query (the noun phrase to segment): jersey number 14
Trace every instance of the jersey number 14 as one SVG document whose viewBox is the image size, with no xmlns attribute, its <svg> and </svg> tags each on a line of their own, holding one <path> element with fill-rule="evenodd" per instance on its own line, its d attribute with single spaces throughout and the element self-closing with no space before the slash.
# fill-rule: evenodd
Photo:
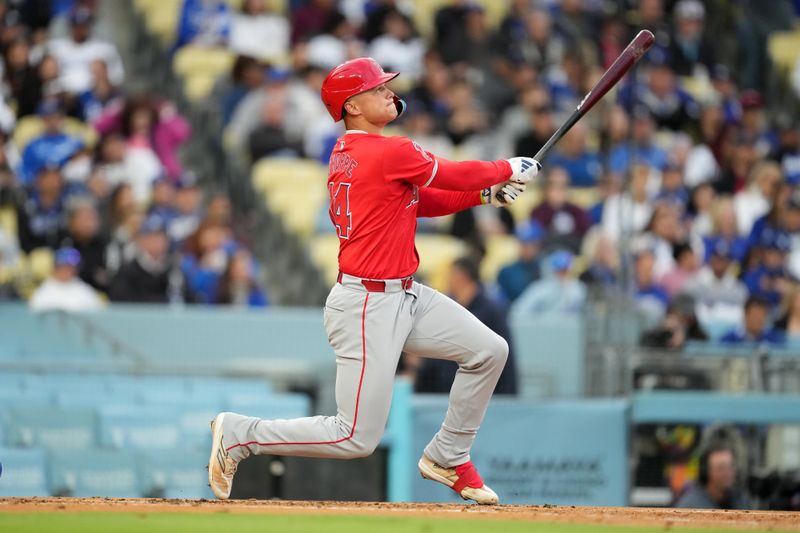
<svg viewBox="0 0 800 533">
<path fill-rule="evenodd" d="M 332 221 L 336 228 L 338 237 L 342 239 L 349 239 L 352 221 L 349 198 L 350 183 L 340 183 L 334 192 L 334 183 L 328 183 L 331 201 L 329 213 Z"/>
</svg>

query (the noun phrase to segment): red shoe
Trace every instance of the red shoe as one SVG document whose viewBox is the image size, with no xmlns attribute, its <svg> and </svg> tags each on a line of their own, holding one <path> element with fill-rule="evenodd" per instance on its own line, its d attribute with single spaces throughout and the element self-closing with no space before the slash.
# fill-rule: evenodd
<svg viewBox="0 0 800 533">
<path fill-rule="evenodd" d="M 479 504 L 492 505 L 499 503 L 498 495 L 483 482 L 478 472 L 472 463 L 468 462 L 452 468 L 445 468 L 423 455 L 417 465 L 423 478 L 439 482 L 451 488 L 466 500 L 472 500 Z"/>
</svg>

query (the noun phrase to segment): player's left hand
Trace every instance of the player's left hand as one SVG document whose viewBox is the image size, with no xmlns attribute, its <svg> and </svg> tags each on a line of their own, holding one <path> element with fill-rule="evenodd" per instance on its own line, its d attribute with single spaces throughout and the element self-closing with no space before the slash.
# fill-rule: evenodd
<svg viewBox="0 0 800 533">
<path fill-rule="evenodd" d="M 492 205 L 496 207 L 505 207 L 511 204 L 525 191 L 526 187 L 525 183 L 519 183 L 508 180 L 509 181 L 502 182 L 491 187 L 491 192 L 490 196 Z"/>
</svg>

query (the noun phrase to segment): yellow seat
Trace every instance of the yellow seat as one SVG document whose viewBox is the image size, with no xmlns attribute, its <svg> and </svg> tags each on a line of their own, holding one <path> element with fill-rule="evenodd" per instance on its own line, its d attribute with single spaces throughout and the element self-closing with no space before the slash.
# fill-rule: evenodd
<svg viewBox="0 0 800 533">
<path fill-rule="evenodd" d="M 18 122 L 13 135 L 14 142 L 20 151 L 23 151 L 27 144 L 35 138 L 41 135 L 44 131 L 44 124 L 41 118 L 37 116 L 25 116 Z M 65 117 L 63 120 L 63 131 L 82 140 L 85 145 L 90 148 L 96 144 L 98 135 L 95 129 L 89 125 L 71 117 Z"/>
<path fill-rule="evenodd" d="M 187 45 L 180 48 L 175 54 L 173 61 L 173 70 L 178 76 L 183 77 L 199 74 L 213 75 L 218 76 L 230 72 L 235 59 L 235 55 L 225 48 L 219 47 L 203 47 Z"/>
<path fill-rule="evenodd" d="M 788 74 L 794 67 L 800 55 L 800 29 L 788 32 L 776 32 L 771 34 L 768 39 L 768 53 L 777 71 L 782 74 Z"/>
<path fill-rule="evenodd" d="M 452 4 L 452 0 L 414 0 L 413 17 L 414 24 L 422 36 L 429 38 L 433 37 L 435 30 L 434 22 L 437 11 L 442 8 Z M 486 13 L 487 22 L 490 28 L 496 28 L 508 12 L 509 6 L 508 0 L 479 0 Z"/>
<path fill-rule="evenodd" d="M 529 220 L 531 211 L 542 201 L 542 191 L 538 188 L 534 187 L 521 195 L 509 208 L 510 211 L 516 223 L 518 224 Z"/>
<path fill-rule="evenodd" d="M 54 266 L 54 254 L 52 250 L 48 248 L 36 248 L 28 254 L 27 259 L 28 267 L 33 278 L 37 282 L 45 280 L 52 274 Z"/>
<path fill-rule="evenodd" d="M 139 3 L 146 8 L 141 12 L 145 15 L 145 22 L 148 29 L 166 47 L 174 43 L 183 2 L 182 0 L 157 0 L 153 1 L 147 1 Z"/>
<path fill-rule="evenodd" d="M 303 238 L 308 238 L 313 234 L 316 227 L 316 223 L 319 213 L 327 199 L 327 192 L 324 184 L 309 184 L 301 186 L 289 186 L 275 189 L 265 196 L 268 207 L 273 212 L 280 215 L 287 228 L 295 234 Z"/>
<path fill-rule="evenodd" d="M 0 209 L 0 226 L 8 235 L 13 236 L 18 235 L 17 218 L 16 210 L 12 207 L 4 207 Z"/>
<path fill-rule="evenodd" d="M 514 235 L 498 235 L 486 238 L 486 253 L 482 261 L 480 268 L 481 279 L 487 283 L 491 283 L 496 280 L 500 269 L 506 265 L 513 262 L 518 258 L 520 245 L 519 241 Z"/>
<path fill-rule="evenodd" d="M 184 94 L 189 101 L 193 103 L 199 102 L 207 98 L 211 93 L 219 76 L 202 73 L 187 76 L 184 80 L 183 85 L 183 90 Z"/>
<path fill-rule="evenodd" d="M 257 190 L 268 192 L 273 189 L 285 185 L 290 185 L 294 182 L 299 181 L 306 183 L 313 181 L 326 184 L 327 180 L 327 168 L 317 161 L 305 159 L 279 158 L 263 158 L 255 163 L 252 174 L 253 185 Z"/>
<path fill-rule="evenodd" d="M 467 253 L 467 248 L 464 242 L 454 237 L 443 235 L 425 234 L 416 236 L 416 245 L 420 258 L 419 274 L 426 282 L 430 286 L 442 292 L 447 292 L 449 272 L 453 261 L 461 257 Z"/>
<path fill-rule="evenodd" d="M 585 209 L 595 205 L 600 197 L 598 189 L 595 186 L 590 188 L 571 188 L 569 192 L 569 197 L 570 201 Z"/>
<path fill-rule="evenodd" d="M 318 234 L 309 241 L 309 251 L 313 262 L 322 273 L 325 280 L 329 285 L 333 285 L 336 281 L 338 270 L 338 255 L 339 239 L 333 232 L 326 234 Z"/>
</svg>

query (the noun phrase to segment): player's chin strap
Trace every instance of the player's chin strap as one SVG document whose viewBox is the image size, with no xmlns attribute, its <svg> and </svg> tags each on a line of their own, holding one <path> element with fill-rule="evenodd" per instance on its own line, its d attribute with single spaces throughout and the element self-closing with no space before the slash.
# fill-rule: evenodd
<svg viewBox="0 0 800 533">
<path fill-rule="evenodd" d="M 397 119 L 404 113 L 407 107 L 407 103 L 399 97 L 395 95 L 393 98 L 397 111 Z"/>
</svg>

